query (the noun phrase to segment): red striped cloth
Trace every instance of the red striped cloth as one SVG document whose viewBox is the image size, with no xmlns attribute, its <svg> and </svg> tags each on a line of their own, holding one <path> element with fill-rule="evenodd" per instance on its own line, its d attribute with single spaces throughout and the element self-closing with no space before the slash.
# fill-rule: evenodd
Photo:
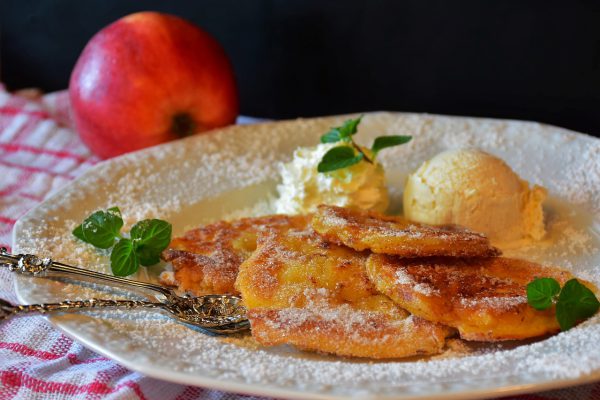
<svg viewBox="0 0 600 400">
<path fill-rule="evenodd" d="M 216 399 L 225 400 L 257 399 L 252 397 L 163 382 L 128 370 L 109 359 L 99 356 L 63 335 L 41 317 L 32 316 L 14 319 L 0 323 L 0 400 L 11 399 L 154 399 L 161 400 Z M 99 161 L 82 143 L 70 127 L 68 98 L 65 91 L 52 94 L 33 100 L 11 94 L 0 87 L 0 246 L 11 248 L 11 232 L 15 221 L 28 210 Z M 575 399 L 600 400 L 600 383 L 556 391 L 512 397 L 521 400 Z M 12 277 L 5 269 L 0 268 L 0 298 L 16 303 Z"/>
</svg>

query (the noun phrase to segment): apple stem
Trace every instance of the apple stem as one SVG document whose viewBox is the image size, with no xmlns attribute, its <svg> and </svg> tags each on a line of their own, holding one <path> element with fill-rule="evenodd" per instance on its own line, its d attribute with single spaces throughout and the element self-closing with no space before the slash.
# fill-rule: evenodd
<svg viewBox="0 0 600 400">
<path fill-rule="evenodd" d="M 171 131 L 179 137 L 184 137 L 192 135 L 196 133 L 197 129 L 197 124 L 193 118 L 187 113 L 177 113 L 172 117 Z"/>
</svg>

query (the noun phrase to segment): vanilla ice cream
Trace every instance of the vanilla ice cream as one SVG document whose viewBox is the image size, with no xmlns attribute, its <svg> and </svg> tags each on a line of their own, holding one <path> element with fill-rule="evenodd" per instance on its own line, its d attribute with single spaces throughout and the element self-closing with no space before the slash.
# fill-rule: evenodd
<svg viewBox="0 0 600 400">
<path fill-rule="evenodd" d="M 310 147 L 299 148 L 295 150 L 292 161 L 281 165 L 280 171 L 282 182 L 278 187 L 279 197 L 275 203 L 276 213 L 295 214 L 313 212 L 319 204 L 325 204 L 369 210 L 385 211 L 389 203 L 383 167 L 377 161 L 373 164 L 363 161 L 348 167 L 325 173 L 319 173 L 316 168 L 327 151 L 334 147 L 339 146 L 339 143 L 328 143 Z"/>
<path fill-rule="evenodd" d="M 487 235 L 493 243 L 506 243 L 524 239 L 541 239 L 545 234 L 542 204 L 546 196 L 546 189 L 536 185 L 530 189 L 528 182 L 519 178 L 503 160 L 482 151 L 474 149 L 444 151 L 426 162 L 415 172 L 409 176 L 405 187 L 403 200 L 405 216 L 411 220 L 431 224 L 458 224 Z"/>
</svg>

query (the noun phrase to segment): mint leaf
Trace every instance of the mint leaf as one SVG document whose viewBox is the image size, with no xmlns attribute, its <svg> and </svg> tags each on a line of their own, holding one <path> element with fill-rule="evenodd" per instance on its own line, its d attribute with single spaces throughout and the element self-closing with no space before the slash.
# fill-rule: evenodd
<svg viewBox="0 0 600 400">
<path fill-rule="evenodd" d="M 321 136 L 321 143 L 334 143 L 340 141 L 342 138 L 338 129 L 339 128 L 332 128 L 330 131 L 325 134 Z"/>
<path fill-rule="evenodd" d="M 362 117 L 361 115 L 359 118 L 346 120 L 341 126 L 331 128 L 331 130 L 325 134 L 321 136 L 321 143 L 334 143 L 340 141 L 351 141 L 351 136 L 357 133 L 357 128 L 361 121 Z"/>
<path fill-rule="evenodd" d="M 137 242 L 138 247 L 143 246 L 154 248 L 160 251 L 164 250 L 170 242 L 171 238 L 172 228 L 171 224 L 165 221 L 157 219 L 146 219 L 135 224 L 132 228 L 130 232 L 131 239 Z"/>
<path fill-rule="evenodd" d="M 413 138 L 410 136 L 392 135 L 394 136 L 387 136 L 377 137 L 374 142 L 371 150 L 374 154 L 376 156 L 378 152 L 382 149 L 404 144 L 408 142 Z"/>
<path fill-rule="evenodd" d="M 339 131 L 340 135 L 342 139 L 347 138 L 357 133 L 358 125 L 359 125 L 361 121 L 363 116 L 361 114 L 361 116 L 355 119 L 350 119 L 345 121 L 341 126 L 337 128 Z"/>
<path fill-rule="evenodd" d="M 119 235 L 120 230 L 124 224 L 119 209 L 114 207 L 104 211 L 96 211 L 85 219 L 82 224 L 73 231 L 74 235 L 82 240 L 99 248 L 106 249 L 114 245 L 115 240 Z"/>
<path fill-rule="evenodd" d="M 107 209 L 107 212 L 112 214 L 120 218 L 122 218 L 122 216 L 119 208 L 115 206 Z"/>
<path fill-rule="evenodd" d="M 538 278 L 529 283 L 526 288 L 527 294 L 527 298 L 529 305 L 538 310 L 544 310 L 550 307 L 553 303 L 553 301 L 560 291 L 560 285 L 554 278 Z"/>
<path fill-rule="evenodd" d="M 571 328 L 578 322 L 588 318 L 595 314 L 600 307 L 600 303 L 592 291 L 575 279 L 571 279 L 565 283 L 559 296 L 556 307 L 556 316 L 560 326 L 561 330 L 565 331 Z"/>
<path fill-rule="evenodd" d="M 136 248 L 136 254 L 140 264 L 144 266 L 151 266 L 157 264 L 160 260 L 160 252 L 155 251 L 154 249 L 148 248 Z"/>
<path fill-rule="evenodd" d="M 138 270 L 139 264 L 135 249 L 135 246 L 132 240 L 128 239 L 120 239 L 112 250 L 110 258 L 112 273 L 116 276 L 128 276 L 134 273 Z"/>
<path fill-rule="evenodd" d="M 323 157 L 317 168 L 318 172 L 327 172 L 347 167 L 355 164 L 359 162 L 364 158 L 362 152 L 357 155 L 352 147 L 344 146 L 338 146 L 329 150 Z"/>
<path fill-rule="evenodd" d="M 137 255 L 141 264 L 145 266 L 153 265 L 159 262 L 160 253 L 168 246 L 171 240 L 172 226 L 168 222 L 157 219 L 150 219 L 137 222 L 130 231 L 131 240 L 135 243 Z"/>
<path fill-rule="evenodd" d="M 72 232 L 72 234 L 82 241 L 86 241 L 85 237 L 83 234 L 82 226 L 81 224 L 75 228 Z"/>
</svg>

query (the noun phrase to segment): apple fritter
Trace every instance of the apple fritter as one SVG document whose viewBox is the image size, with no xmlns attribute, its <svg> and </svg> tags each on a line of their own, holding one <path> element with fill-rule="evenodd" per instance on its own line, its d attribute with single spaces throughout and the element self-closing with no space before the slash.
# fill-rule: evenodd
<svg viewBox="0 0 600 400">
<path fill-rule="evenodd" d="M 573 276 L 568 272 L 522 260 L 499 257 L 462 259 L 450 257 L 438 258 L 410 259 L 372 253 L 367 262 L 367 272 L 370 279 L 381 292 L 387 295 L 399 305 L 414 314 L 431 321 L 448 325 L 457 328 L 462 338 L 467 340 L 492 341 L 523 339 L 556 332 L 560 329 L 555 317 L 555 307 L 542 311 L 536 310 L 527 303 L 526 285 L 537 277 L 550 277 L 555 279 L 562 285 Z"/>
<path fill-rule="evenodd" d="M 423 354 L 438 354 L 444 346 L 446 336 L 450 334 L 449 328 L 412 316 L 377 291 L 366 275 L 365 265 L 368 254 L 327 242 L 309 228 L 305 230 L 293 229 L 286 231 L 264 231 L 259 237 L 257 250 L 241 266 L 236 284 L 247 308 L 253 335 L 258 342 L 265 345 L 292 344 L 300 348 L 346 356 L 381 358 L 395 358 Z"/>
<path fill-rule="evenodd" d="M 245 218 L 231 222 L 221 221 L 188 231 L 181 237 L 173 239 L 169 247 L 162 254 L 162 259 L 172 263 L 174 276 L 167 274 L 161 275 L 161 282 L 166 285 L 176 286 L 181 290 L 197 295 L 210 294 L 239 294 L 234 285 L 240 265 L 256 249 L 257 233 L 268 230 L 286 230 L 292 227 L 303 228 L 307 226 L 310 216 L 294 216 L 275 215 L 255 218 Z"/>
<path fill-rule="evenodd" d="M 487 257 L 500 255 L 500 251 L 492 246 L 489 241 L 484 235 L 456 226 L 433 226 L 412 222 L 400 217 L 388 216 L 375 212 L 363 211 L 333 206 L 320 205 L 312 220 L 312 226 L 314 230 L 330 241 L 348 246 L 359 251 L 368 249 L 375 253 L 392 254 L 404 257 L 450 256 L 455 257 Z"/>
</svg>

